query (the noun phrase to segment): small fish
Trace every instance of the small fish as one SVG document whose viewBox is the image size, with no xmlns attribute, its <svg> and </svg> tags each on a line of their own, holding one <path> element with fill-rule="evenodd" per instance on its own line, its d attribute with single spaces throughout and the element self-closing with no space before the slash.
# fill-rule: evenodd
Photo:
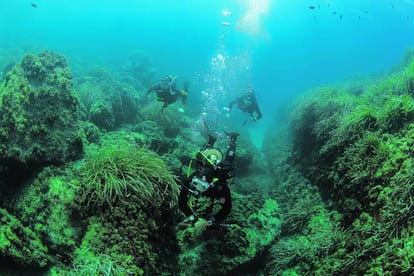
<svg viewBox="0 0 414 276">
<path fill-rule="evenodd" d="M 366 9 L 365 14 L 368 14 L 368 11 Z"/>
<path fill-rule="evenodd" d="M 390 2 L 392 8 L 394 8 L 394 6 L 393 2 Z"/>
<path fill-rule="evenodd" d="M 228 22 L 222 22 L 221 25 L 225 26 L 229 26 L 232 25 Z"/>
<path fill-rule="evenodd" d="M 342 20 L 342 14 L 340 14 L 339 17 L 340 20 Z"/>
<path fill-rule="evenodd" d="M 31 5 L 33 8 L 37 8 L 37 5 L 36 4 L 32 2 Z"/>
<path fill-rule="evenodd" d="M 332 15 L 335 15 L 336 13 L 336 11 L 332 12 Z"/>
<path fill-rule="evenodd" d="M 314 8 L 315 10 L 315 6 L 309 6 L 309 9 L 313 10 Z"/>
<path fill-rule="evenodd" d="M 230 16 L 233 14 L 231 12 L 227 10 L 224 10 L 220 13 L 222 13 L 222 15 L 226 16 Z"/>
</svg>

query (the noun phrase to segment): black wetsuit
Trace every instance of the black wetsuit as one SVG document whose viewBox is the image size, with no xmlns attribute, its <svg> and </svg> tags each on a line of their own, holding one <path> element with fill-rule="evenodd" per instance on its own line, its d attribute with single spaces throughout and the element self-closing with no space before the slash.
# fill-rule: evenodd
<svg viewBox="0 0 414 276">
<path fill-rule="evenodd" d="M 250 114 L 250 116 L 253 116 L 255 111 L 257 115 L 256 119 L 258 120 L 262 118 L 262 114 L 258 105 L 255 95 L 247 93 L 242 96 L 237 98 L 230 102 L 229 107 L 230 111 L 232 109 L 233 105 L 237 103 L 237 105 L 239 109 Z"/>
<path fill-rule="evenodd" d="M 186 103 L 187 99 L 187 91 L 183 90 L 178 90 L 175 85 L 176 84 L 169 85 L 165 85 L 165 84 L 161 82 L 159 83 L 154 85 L 150 88 L 148 89 L 147 94 L 148 96 L 152 91 L 156 92 L 156 96 L 157 100 L 164 103 L 162 108 L 164 108 L 171 104 L 175 102 L 180 98 L 182 98 L 181 104 L 183 108 L 184 107 Z"/>
<path fill-rule="evenodd" d="M 207 163 L 202 166 L 198 166 L 196 171 L 187 179 L 183 183 L 180 194 L 178 203 L 180 208 L 187 217 L 193 215 L 195 215 L 189 204 L 190 199 L 194 196 L 198 197 L 200 196 L 212 198 L 210 207 L 212 210 L 214 199 L 219 199 L 221 207 L 216 213 L 209 216 L 208 219 L 215 221 L 222 221 L 227 217 L 231 210 L 232 206 L 232 202 L 230 190 L 227 181 L 230 178 L 234 177 L 233 162 L 235 157 L 236 139 L 234 136 L 231 140 L 227 150 L 226 156 L 224 161 L 213 167 L 213 166 Z M 192 183 L 192 181 L 195 176 L 199 178 L 205 176 L 209 182 L 214 178 L 218 179 L 211 188 L 210 186 L 206 191 L 199 193 Z M 209 142 L 202 148 L 202 151 L 212 147 L 215 140 L 210 138 Z M 200 160 L 196 161 L 200 163 Z"/>
</svg>

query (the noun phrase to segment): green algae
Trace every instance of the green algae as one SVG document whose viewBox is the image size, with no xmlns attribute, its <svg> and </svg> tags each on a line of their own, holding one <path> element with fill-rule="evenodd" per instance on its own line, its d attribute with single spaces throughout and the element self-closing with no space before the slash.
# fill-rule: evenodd
<svg viewBox="0 0 414 276">
<path fill-rule="evenodd" d="M 414 68 L 412 60 L 400 71 L 365 84 L 357 96 L 350 90 L 339 97 L 336 89 L 322 88 L 301 99 L 292 113 L 294 165 L 300 172 L 319 188 L 329 204 L 330 208 L 342 214 L 340 221 L 345 230 L 334 230 L 333 242 L 325 256 L 321 256 L 317 259 L 294 259 L 286 257 L 288 261 L 277 264 L 280 269 L 292 269 L 299 273 L 312 270 L 321 275 L 340 273 L 364 275 L 385 275 L 399 273 L 411 273 L 412 269 L 407 265 L 411 260 L 409 256 L 412 223 L 410 221 L 414 208 L 411 197 L 413 189 L 413 152 L 414 138 L 412 131 L 413 111 L 414 104 L 411 77 Z M 284 244 L 295 246 L 296 242 Z M 335 236 L 342 237 L 341 242 Z M 399 241 L 397 247 L 393 241 Z"/>
<path fill-rule="evenodd" d="M 46 51 L 37 55 L 31 54 L 26 55 L 19 64 L 15 65 L 7 74 L 0 88 L 0 111 L 1 119 L 0 140 L 1 144 L 0 151 L 0 164 L 7 169 L 10 164 L 14 164 L 15 168 L 10 168 L 3 172 L 5 178 L 13 174 L 12 170 L 27 170 L 27 165 L 33 169 L 47 165 L 61 163 L 74 159 L 82 153 L 82 142 L 80 138 L 78 111 L 78 101 L 73 90 L 72 74 L 63 56 L 50 51 Z"/>
<path fill-rule="evenodd" d="M 14 260 L 27 266 L 34 266 L 45 267 L 50 263 L 51 259 L 48 255 L 48 249 L 34 232 L 29 228 L 23 225 L 21 221 L 6 210 L 0 207 L 0 221 L 2 222 L 0 226 L 0 251 L 2 255 L 10 256 Z"/>
<path fill-rule="evenodd" d="M 179 264 L 182 268 L 182 274 L 219 275 L 225 274 L 235 270 L 239 267 L 249 263 L 276 238 L 279 236 L 281 223 L 279 216 L 280 209 L 276 201 L 269 198 L 263 201 L 259 201 L 260 196 L 251 198 L 258 201 L 248 208 L 249 201 L 251 200 L 247 197 L 234 193 L 235 201 L 239 200 L 240 205 L 234 208 L 230 217 L 245 216 L 246 218 L 242 226 L 236 224 L 227 230 L 219 231 L 198 230 L 190 227 L 183 230 L 179 230 L 177 236 L 181 252 L 179 256 Z M 216 267 L 211 264 L 221 263 L 219 267 Z M 260 206 L 257 210 L 254 204 Z"/>
</svg>

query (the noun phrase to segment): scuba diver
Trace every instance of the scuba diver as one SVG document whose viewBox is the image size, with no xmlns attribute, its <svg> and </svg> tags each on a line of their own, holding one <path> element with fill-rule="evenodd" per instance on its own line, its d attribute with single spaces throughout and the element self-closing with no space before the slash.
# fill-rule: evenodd
<svg viewBox="0 0 414 276">
<path fill-rule="evenodd" d="M 209 134 L 209 140 L 197 153 L 195 159 L 190 160 L 187 176 L 182 183 L 181 191 L 179 196 L 178 205 L 187 218 L 179 224 L 180 228 L 190 227 L 194 226 L 198 228 L 209 229 L 217 229 L 221 227 L 228 227 L 224 221 L 230 213 L 232 206 L 232 202 L 231 195 L 227 180 L 235 177 L 234 172 L 233 164 L 235 156 L 236 144 L 238 133 L 226 133 L 230 140 L 224 161 L 222 151 L 213 147 L 217 138 Z M 210 199 L 209 206 L 204 210 L 204 214 L 196 214 L 196 209 L 199 197 L 207 197 Z M 216 213 L 212 214 L 214 206 L 214 199 L 218 199 L 221 207 Z M 196 163 L 195 171 L 190 175 L 191 165 L 193 161 Z"/>
<path fill-rule="evenodd" d="M 147 92 L 147 97 L 152 91 L 156 92 L 156 99 L 159 101 L 164 103 L 162 107 L 161 112 L 169 105 L 175 102 L 181 97 L 181 106 L 178 110 L 179 112 L 183 112 L 186 104 L 188 92 L 189 83 L 184 81 L 182 90 L 177 89 L 176 84 L 177 77 L 174 77 L 170 75 L 167 75 L 159 80 L 159 82 L 150 87 Z"/>
<path fill-rule="evenodd" d="M 243 125 L 245 125 L 249 119 L 253 121 L 256 121 L 261 119 L 262 118 L 262 114 L 258 105 L 254 90 L 251 86 L 248 86 L 247 91 L 245 94 L 237 98 L 230 102 L 228 109 L 229 113 L 230 112 L 233 106 L 233 105 L 237 103 L 238 108 L 244 112 L 247 112 L 250 116 L 244 121 Z"/>
</svg>

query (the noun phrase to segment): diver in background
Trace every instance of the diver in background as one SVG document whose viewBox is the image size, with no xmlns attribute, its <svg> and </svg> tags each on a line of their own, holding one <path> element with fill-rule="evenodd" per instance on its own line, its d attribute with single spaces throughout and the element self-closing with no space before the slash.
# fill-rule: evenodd
<svg viewBox="0 0 414 276">
<path fill-rule="evenodd" d="M 262 114 L 258 105 L 254 90 L 251 86 L 248 86 L 247 91 L 245 94 L 237 98 L 230 102 L 228 109 L 230 113 L 233 106 L 233 105 L 237 103 L 238 108 L 244 112 L 247 112 L 250 116 L 249 118 L 245 120 L 243 124 L 247 123 L 248 119 L 255 121 L 259 120 L 262 118 Z"/>
<path fill-rule="evenodd" d="M 183 89 L 181 90 L 177 89 L 176 85 L 176 81 L 177 77 L 174 77 L 170 75 L 167 75 L 159 80 L 159 82 L 150 87 L 147 92 L 147 96 L 152 92 L 156 92 L 156 99 L 159 101 L 164 103 L 162 107 L 161 112 L 169 105 L 175 102 L 181 97 L 181 106 L 178 110 L 179 112 L 183 112 L 187 101 L 188 89 L 189 84 L 186 82 L 183 83 Z"/>
</svg>

